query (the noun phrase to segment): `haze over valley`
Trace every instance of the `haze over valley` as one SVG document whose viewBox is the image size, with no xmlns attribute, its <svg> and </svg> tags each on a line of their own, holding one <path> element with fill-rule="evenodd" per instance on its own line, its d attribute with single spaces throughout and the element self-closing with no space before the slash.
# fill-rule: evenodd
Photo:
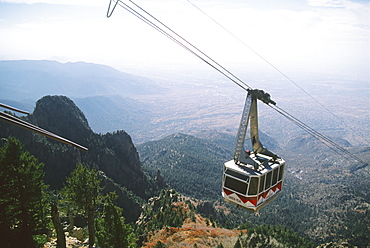
<svg viewBox="0 0 370 248">
<path fill-rule="evenodd" d="M 242 89 L 216 73 L 189 74 L 167 76 L 147 78 L 118 71 L 109 67 L 81 62 L 63 64 L 53 61 L 0 61 L 1 82 L 0 100 L 32 112 L 34 102 L 44 95 L 65 95 L 73 99 L 85 114 L 93 130 L 99 133 L 111 132 L 122 129 L 128 132 L 137 144 L 163 137 L 176 132 L 190 133 L 194 130 L 212 129 L 234 135 L 238 126 L 246 94 Z M 367 145 L 370 131 L 370 119 L 369 102 L 370 88 L 368 82 L 362 80 L 352 81 L 347 78 L 318 78 L 312 75 L 297 81 L 310 96 L 285 79 L 278 79 L 251 72 L 250 86 L 267 91 L 279 106 L 323 134 L 346 138 L 352 145 Z M 283 143 L 302 131 L 276 112 L 259 103 L 260 128 L 274 138 Z"/>
<path fill-rule="evenodd" d="M 9 111 L 24 120 L 87 147 L 90 151 L 84 152 L 4 122 L 0 122 L 0 190 L 0 225 L 1 247 L 64 247 L 60 243 L 66 233 L 69 246 L 84 247 L 96 245 L 100 247 L 120 247 L 125 243 L 124 247 L 318 247 L 370 247 L 370 115 L 369 2 L 362 0 L 306 0 L 302 1 L 202 0 L 144 0 L 122 1 L 109 18 L 108 1 L 2 0 L 0 6 L 0 102 L 30 112 L 29 116 Z M 225 162 L 233 158 L 235 139 L 246 97 L 244 88 L 265 90 L 277 104 L 277 108 L 258 102 L 259 137 L 263 145 L 286 160 L 283 188 L 280 195 L 255 214 L 240 209 L 224 201 L 221 196 L 222 170 Z M 90 204 L 85 210 L 76 204 L 85 194 L 73 201 L 73 195 L 81 189 L 87 189 L 96 182 L 105 189 L 97 195 L 94 215 Z M 140 6 L 166 25 L 154 28 L 121 8 L 125 3 Z M 279 113 L 279 107 L 336 143 L 340 148 L 328 142 L 323 144 Z M 177 33 L 171 38 L 160 31 L 173 32 L 168 27 Z M 41 194 L 23 194 L 22 188 Z M 38 213 L 23 219 L 21 213 Z M 250 150 L 250 140 L 247 136 L 245 149 Z M 73 182 L 86 184 L 72 189 Z M 9 110 L 0 108 L 3 117 Z M 94 178 L 92 184 L 84 181 Z"/>
<path fill-rule="evenodd" d="M 41 94 L 61 96 L 41 98 L 42 106 L 49 106 L 45 113 L 37 112 L 39 124 L 52 127 L 63 136 L 63 130 L 69 130 L 66 138 L 80 142 L 91 149 L 86 158 L 98 164 L 100 169 L 113 180 L 143 198 L 150 196 L 154 190 L 153 179 L 158 180 L 158 170 L 163 177 L 163 181 L 154 181 L 159 185 L 167 185 L 188 197 L 194 197 L 210 203 L 203 214 L 209 217 L 211 212 L 213 217 L 230 228 L 242 224 L 235 220 L 249 219 L 253 225 L 269 224 L 274 225 L 287 221 L 285 226 L 317 243 L 348 240 L 351 244 L 365 244 L 366 228 L 355 233 L 356 239 L 347 239 L 350 235 L 346 230 L 357 226 L 366 227 L 368 222 L 358 222 L 369 209 L 368 196 L 364 189 L 368 188 L 368 167 L 353 173 L 348 172 L 360 165 L 337 154 L 277 113 L 263 104 L 259 104 L 259 124 L 262 143 L 285 159 L 287 163 L 286 179 L 283 193 L 265 209 L 261 210 L 261 218 L 256 218 L 245 212 L 240 212 L 229 205 L 223 206 L 220 199 L 221 169 L 224 162 L 232 158 L 235 137 L 246 95 L 243 90 L 219 76 L 212 78 L 213 74 L 186 74 L 176 79 L 177 75 L 147 78 L 118 71 L 110 67 L 83 62 L 73 63 L 61 63 L 53 61 L 0 61 L 0 102 L 33 112 L 35 103 Z M 366 82 L 334 79 L 304 78 L 302 88 L 315 82 L 310 95 L 331 111 L 329 112 L 296 87 L 255 72 L 250 81 L 260 82 L 261 88 L 269 92 L 278 105 L 365 161 L 369 161 L 369 113 L 368 104 L 369 88 Z M 142 169 L 149 178 L 147 183 L 153 191 L 143 194 L 135 181 L 123 180 L 130 173 L 142 173 L 139 165 L 133 172 L 120 163 L 121 159 L 113 156 L 126 156 L 127 151 L 119 152 L 120 144 L 130 151 L 131 138 L 138 150 L 139 157 L 133 153 L 136 163 L 142 164 Z M 75 110 L 69 110 L 71 104 L 62 95 L 69 96 L 85 115 L 92 130 L 97 134 L 94 138 L 80 137 L 83 133 L 91 133 L 90 129 L 71 136 L 81 117 L 73 117 Z M 121 207 L 133 209 L 125 215 L 127 220 L 134 221 L 140 214 L 139 203 L 125 194 L 125 189 L 119 189 Z M 64 171 L 62 163 L 57 169 L 52 169 L 52 158 L 45 158 L 48 178 L 54 188 L 63 182 L 62 178 L 53 179 L 52 170 L 66 175 L 71 169 L 70 164 Z M 51 123 L 63 118 L 65 124 L 75 126 L 64 128 Z M 284 214 L 270 216 L 282 207 Z M 220 210 L 225 208 L 232 214 L 224 216 Z M 116 166 L 120 166 L 120 174 L 114 172 Z M 333 230 L 329 236 L 321 230 Z M 68 110 L 74 120 L 68 121 Z M 33 148 L 36 153 L 45 149 Z M 338 214 L 334 217 L 329 214 L 334 211 Z M 114 184 L 106 182 L 112 188 Z M 4 132 L 11 132 L 5 127 Z M 47 104 L 49 98 L 54 100 Z M 234 224 L 229 225 L 230 218 Z"/>
</svg>

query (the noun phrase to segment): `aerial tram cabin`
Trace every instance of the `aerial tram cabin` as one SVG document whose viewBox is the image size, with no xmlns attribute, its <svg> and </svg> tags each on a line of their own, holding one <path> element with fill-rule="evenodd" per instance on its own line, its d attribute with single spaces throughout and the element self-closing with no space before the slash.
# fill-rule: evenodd
<svg viewBox="0 0 370 248">
<path fill-rule="evenodd" d="M 276 103 L 270 99 L 270 95 L 260 90 L 248 90 L 246 101 L 243 112 L 238 132 L 237 134 L 233 160 L 226 162 L 223 168 L 222 193 L 225 200 L 251 211 L 256 212 L 277 196 L 282 190 L 284 175 L 285 161 L 265 148 L 259 140 L 258 131 L 257 99 L 265 103 L 275 105 Z M 250 136 L 252 143 L 252 151 L 246 151 L 244 147 L 245 138 L 249 122 L 250 126 Z"/>
</svg>

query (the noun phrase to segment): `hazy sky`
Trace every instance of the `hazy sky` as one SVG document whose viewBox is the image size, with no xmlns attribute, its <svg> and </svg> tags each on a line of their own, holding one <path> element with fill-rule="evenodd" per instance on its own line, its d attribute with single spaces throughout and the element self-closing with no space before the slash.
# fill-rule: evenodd
<svg viewBox="0 0 370 248">
<path fill-rule="evenodd" d="M 361 0 L 232 0 L 188 0 L 147 0 L 133 0 L 138 4 L 224 66 L 230 68 L 258 68 L 263 70 L 267 67 L 265 62 L 194 7 L 191 2 L 200 8 L 275 66 L 284 71 L 304 70 L 318 72 L 339 73 L 368 80 L 369 73 L 370 2 Z M 33 59 L 55 59 L 61 61 L 82 61 L 106 64 L 123 70 L 133 68 L 151 69 L 155 68 L 164 69 L 171 67 L 178 68 L 202 67 L 204 63 L 120 7 L 117 7 L 111 18 L 105 17 L 109 0 L 0 0 L 0 60 Z"/>
</svg>

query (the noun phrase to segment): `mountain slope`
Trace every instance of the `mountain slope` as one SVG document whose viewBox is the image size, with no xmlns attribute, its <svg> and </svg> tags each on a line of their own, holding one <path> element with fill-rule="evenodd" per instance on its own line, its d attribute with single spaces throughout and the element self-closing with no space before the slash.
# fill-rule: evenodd
<svg viewBox="0 0 370 248">
<path fill-rule="evenodd" d="M 185 197 L 170 189 L 161 191 L 160 195 L 149 200 L 148 204 L 144 206 L 143 211 L 137 223 L 138 227 L 141 232 L 143 247 L 222 247 L 226 248 L 241 247 L 296 247 L 309 248 L 313 247 L 313 243 L 301 237 L 287 229 L 277 226 L 263 226 L 252 228 L 253 224 L 245 225 L 237 229 L 227 229 L 219 226 L 216 219 L 208 218 L 199 214 L 199 206 L 208 205 L 204 202 L 191 198 Z"/>
<path fill-rule="evenodd" d="M 223 162 L 230 159 L 230 150 L 223 148 L 205 140 L 199 139 L 189 135 L 178 133 L 167 137 L 158 141 L 153 141 L 138 145 L 138 149 L 144 170 L 150 175 L 154 176 L 158 169 L 161 173 L 169 186 L 184 194 L 198 198 L 218 199 L 219 195 Z"/>
<path fill-rule="evenodd" d="M 4 122 L 0 122 L 0 137 L 5 138 L 11 135 L 21 140 L 27 150 L 45 164 L 44 168 L 45 172 L 45 181 L 53 189 L 60 189 L 65 181 L 65 177 L 69 175 L 75 167 L 76 163 L 84 163 L 90 166 L 96 167 L 104 172 L 106 176 L 114 180 L 114 183 L 105 182 L 121 194 L 125 196 L 131 203 L 127 204 L 134 207 L 128 208 L 125 214 L 126 219 L 133 221 L 137 218 L 141 208 L 136 199 L 132 198 L 130 194 L 143 199 L 147 199 L 153 195 L 158 188 L 156 182 L 148 178 L 143 172 L 137 151 L 129 135 L 123 131 L 117 131 L 113 133 L 101 134 L 97 134 L 92 131 L 84 115 L 71 99 L 63 96 L 47 96 L 37 101 L 35 110 L 32 114 L 23 118 L 47 130 L 78 143 L 90 149 L 86 152 L 79 151 L 75 148 L 65 145 Z M 127 189 L 122 191 L 119 187 Z M 129 190 L 134 193 L 128 193 Z"/>
<path fill-rule="evenodd" d="M 20 100 L 27 99 L 31 99 L 35 101 L 45 95 L 67 95 L 70 97 L 84 97 L 98 95 L 112 95 L 119 94 L 123 95 L 156 93 L 162 89 L 149 79 L 124 73 L 107 66 L 83 62 L 69 63 L 62 63 L 44 60 L 40 61 L 23 60 L 17 61 L 0 61 L 0 99 Z"/>
<path fill-rule="evenodd" d="M 233 136 L 210 130 L 204 130 L 200 132 L 194 131 L 194 135 L 204 138 L 198 138 L 194 136 L 179 133 L 171 135 L 157 141 L 146 142 L 137 146 L 144 169 L 148 174 L 154 177 L 158 169 L 168 184 L 181 193 L 197 198 L 214 200 L 220 198 L 222 172 L 223 164 L 232 159 L 235 139 Z M 268 144 L 276 149 L 278 147 L 275 141 L 264 134 L 261 134 L 261 141 Z"/>
<path fill-rule="evenodd" d="M 338 242 L 347 241 L 352 245 L 362 246 L 370 243 L 370 218 L 370 195 L 367 189 L 370 187 L 370 179 L 369 166 L 355 173 L 350 173 L 351 164 L 330 150 L 320 149 L 320 145 L 308 138 L 308 142 L 300 141 L 299 137 L 293 137 L 286 147 L 299 143 L 299 153 L 293 148 L 286 150 L 278 149 L 279 155 L 285 159 L 287 164 L 282 194 L 260 211 L 258 217 L 243 210 L 236 209 L 230 204 L 221 204 L 216 200 L 220 198 L 222 170 L 222 164 L 226 161 L 231 159 L 230 142 L 226 142 L 224 135 L 213 135 L 214 140 L 210 139 L 209 133 L 203 135 L 207 140 L 196 138 L 192 136 L 181 134 L 169 136 L 159 141 L 145 143 L 137 147 L 143 163 L 144 171 L 152 175 L 158 169 L 169 185 L 185 195 L 211 200 L 207 210 L 202 212 L 217 218 L 219 222 L 231 228 L 246 222 L 257 224 L 282 225 L 305 237 L 308 237 L 318 243 L 334 241 Z M 370 160 L 370 150 L 366 148 L 349 148 L 352 152 L 366 161 Z M 225 209 L 225 215 L 214 214 L 216 209 Z M 311 144 L 316 145 L 313 154 Z M 221 146 L 223 141 L 227 148 Z"/>
<path fill-rule="evenodd" d="M 147 128 L 151 114 L 151 107 L 139 101 L 129 98 L 116 95 L 112 95 L 110 96 L 94 96 L 82 98 L 74 98 L 73 100 L 76 104 L 85 114 L 95 132 L 100 133 L 112 132 L 114 131 L 123 129 L 129 133 Z"/>
<path fill-rule="evenodd" d="M 142 247 L 155 247 L 161 245 L 160 247 L 216 247 L 219 243 L 227 244 L 227 247 L 233 247 L 238 238 L 240 231 L 216 227 L 210 220 L 198 214 L 195 209 L 195 202 L 184 197 L 172 189 L 162 191 L 158 197 L 151 198 L 148 203 L 144 206 L 143 211 L 137 223 L 139 229 L 142 234 Z"/>
</svg>

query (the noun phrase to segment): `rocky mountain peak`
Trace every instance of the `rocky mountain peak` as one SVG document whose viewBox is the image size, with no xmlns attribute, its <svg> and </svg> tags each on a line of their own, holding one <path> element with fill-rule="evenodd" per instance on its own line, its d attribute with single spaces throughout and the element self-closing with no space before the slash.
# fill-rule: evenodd
<svg viewBox="0 0 370 248">
<path fill-rule="evenodd" d="M 72 100 L 65 96 L 52 96 L 48 95 L 43 97 L 36 102 L 36 106 L 31 117 L 36 124 L 40 127 L 57 134 L 62 136 L 73 141 L 80 143 L 84 143 L 85 139 L 92 133 L 92 131 L 85 116 L 79 108 L 75 104 Z"/>
</svg>

